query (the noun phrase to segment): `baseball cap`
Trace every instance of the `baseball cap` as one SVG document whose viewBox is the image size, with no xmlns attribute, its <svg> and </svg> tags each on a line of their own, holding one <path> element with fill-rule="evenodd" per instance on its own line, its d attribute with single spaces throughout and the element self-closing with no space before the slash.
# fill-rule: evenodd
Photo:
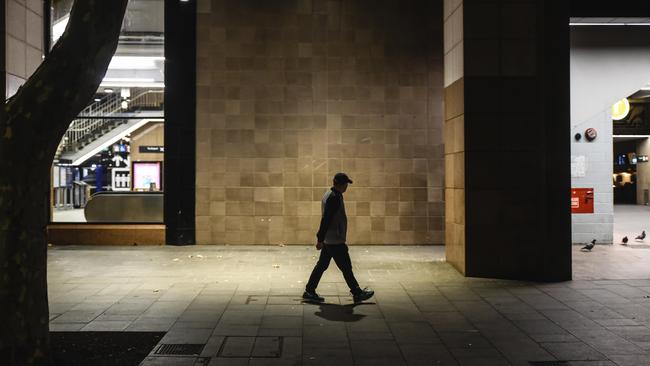
<svg viewBox="0 0 650 366">
<path fill-rule="evenodd" d="M 353 183 L 353 181 L 349 178 L 347 174 L 340 172 L 335 174 L 334 178 L 333 178 L 336 183 L 341 184 L 349 183 Z"/>
</svg>

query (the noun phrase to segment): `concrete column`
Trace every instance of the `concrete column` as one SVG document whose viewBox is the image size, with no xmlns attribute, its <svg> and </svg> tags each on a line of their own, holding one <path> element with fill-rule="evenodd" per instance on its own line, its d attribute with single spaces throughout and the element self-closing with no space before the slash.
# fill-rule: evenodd
<svg viewBox="0 0 650 366">
<path fill-rule="evenodd" d="M 465 261 L 465 180 L 464 115 L 464 80 L 463 5 L 463 0 L 449 1 L 444 2 L 444 50 L 445 124 L 444 132 L 445 140 L 445 240 L 447 261 L 454 265 L 461 273 L 466 274 Z"/>
<path fill-rule="evenodd" d="M 569 168 L 569 47 L 568 8 L 566 4 L 537 0 L 507 1 L 447 0 L 445 4 L 445 84 L 446 240 L 448 261 L 467 276 L 536 280 L 566 280 L 571 278 L 571 226 L 569 206 L 570 173 Z"/>
</svg>

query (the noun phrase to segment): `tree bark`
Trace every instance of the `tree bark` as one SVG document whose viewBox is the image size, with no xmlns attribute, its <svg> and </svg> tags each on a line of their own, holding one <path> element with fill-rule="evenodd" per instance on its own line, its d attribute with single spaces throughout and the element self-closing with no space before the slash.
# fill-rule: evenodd
<svg viewBox="0 0 650 366">
<path fill-rule="evenodd" d="M 91 99 L 104 76 L 118 43 L 121 26 L 128 0 L 78 0 L 74 3 L 67 29 L 48 56 L 15 96 L 6 101 L 0 122 L 0 325 L 0 359 L 4 365 L 42 365 L 51 364 L 49 349 L 49 318 L 47 288 L 47 246 L 48 202 L 51 164 L 58 145 L 70 123 Z"/>
</svg>

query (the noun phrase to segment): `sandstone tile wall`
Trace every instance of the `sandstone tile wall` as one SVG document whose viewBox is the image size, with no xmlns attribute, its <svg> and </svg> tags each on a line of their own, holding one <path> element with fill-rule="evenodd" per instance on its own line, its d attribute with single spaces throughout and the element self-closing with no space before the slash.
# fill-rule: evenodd
<svg viewBox="0 0 650 366">
<path fill-rule="evenodd" d="M 345 197 L 349 220 L 349 244 L 442 244 L 444 240 L 444 193 L 442 43 L 442 1 L 283 0 L 279 1 L 243 0 L 205 0 L 198 3 L 197 41 L 197 243 L 205 244 L 313 244 L 320 217 L 320 200 L 336 171 L 347 172 L 354 181 Z"/>
</svg>

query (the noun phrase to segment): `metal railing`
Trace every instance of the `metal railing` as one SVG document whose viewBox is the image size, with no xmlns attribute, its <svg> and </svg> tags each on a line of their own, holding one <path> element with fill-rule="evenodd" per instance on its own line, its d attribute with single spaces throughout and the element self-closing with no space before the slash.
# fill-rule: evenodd
<svg viewBox="0 0 650 366">
<path fill-rule="evenodd" d="M 91 137 L 98 132 L 106 128 L 113 128 L 116 120 L 105 118 L 96 118 L 109 116 L 122 110 L 122 98 L 117 94 L 112 93 L 92 103 L 79 114 L 79 118 L 75 119 L 70 125 L 61 142 L 60 151 L 66 150 L 70 146 L 74 146 Z M 141 108 L 146 107 L 151 108 L 162 107 L 163 94 L 163 90 L 148 90 L 137 95 L 130 100 L 129 104 L 129 108 Z M 94 118 L 84 118 L 85 116 Z"/>
<path fill-rule="evenodd" d="M 89 136 L 90 134 L 99 129 L 107 122 L 102 119 L 76 118 L 70 125 L 63 138 L 62 142 L 64 146 L 68 145 L 73 145 Z M 95 101 L 85 108 L 79 115 L 82 116 L 105 116 L 113 113 L 121 108 L 121 99 L 118 95 L 110 94 L 97 101 Z"/>
</svg>

